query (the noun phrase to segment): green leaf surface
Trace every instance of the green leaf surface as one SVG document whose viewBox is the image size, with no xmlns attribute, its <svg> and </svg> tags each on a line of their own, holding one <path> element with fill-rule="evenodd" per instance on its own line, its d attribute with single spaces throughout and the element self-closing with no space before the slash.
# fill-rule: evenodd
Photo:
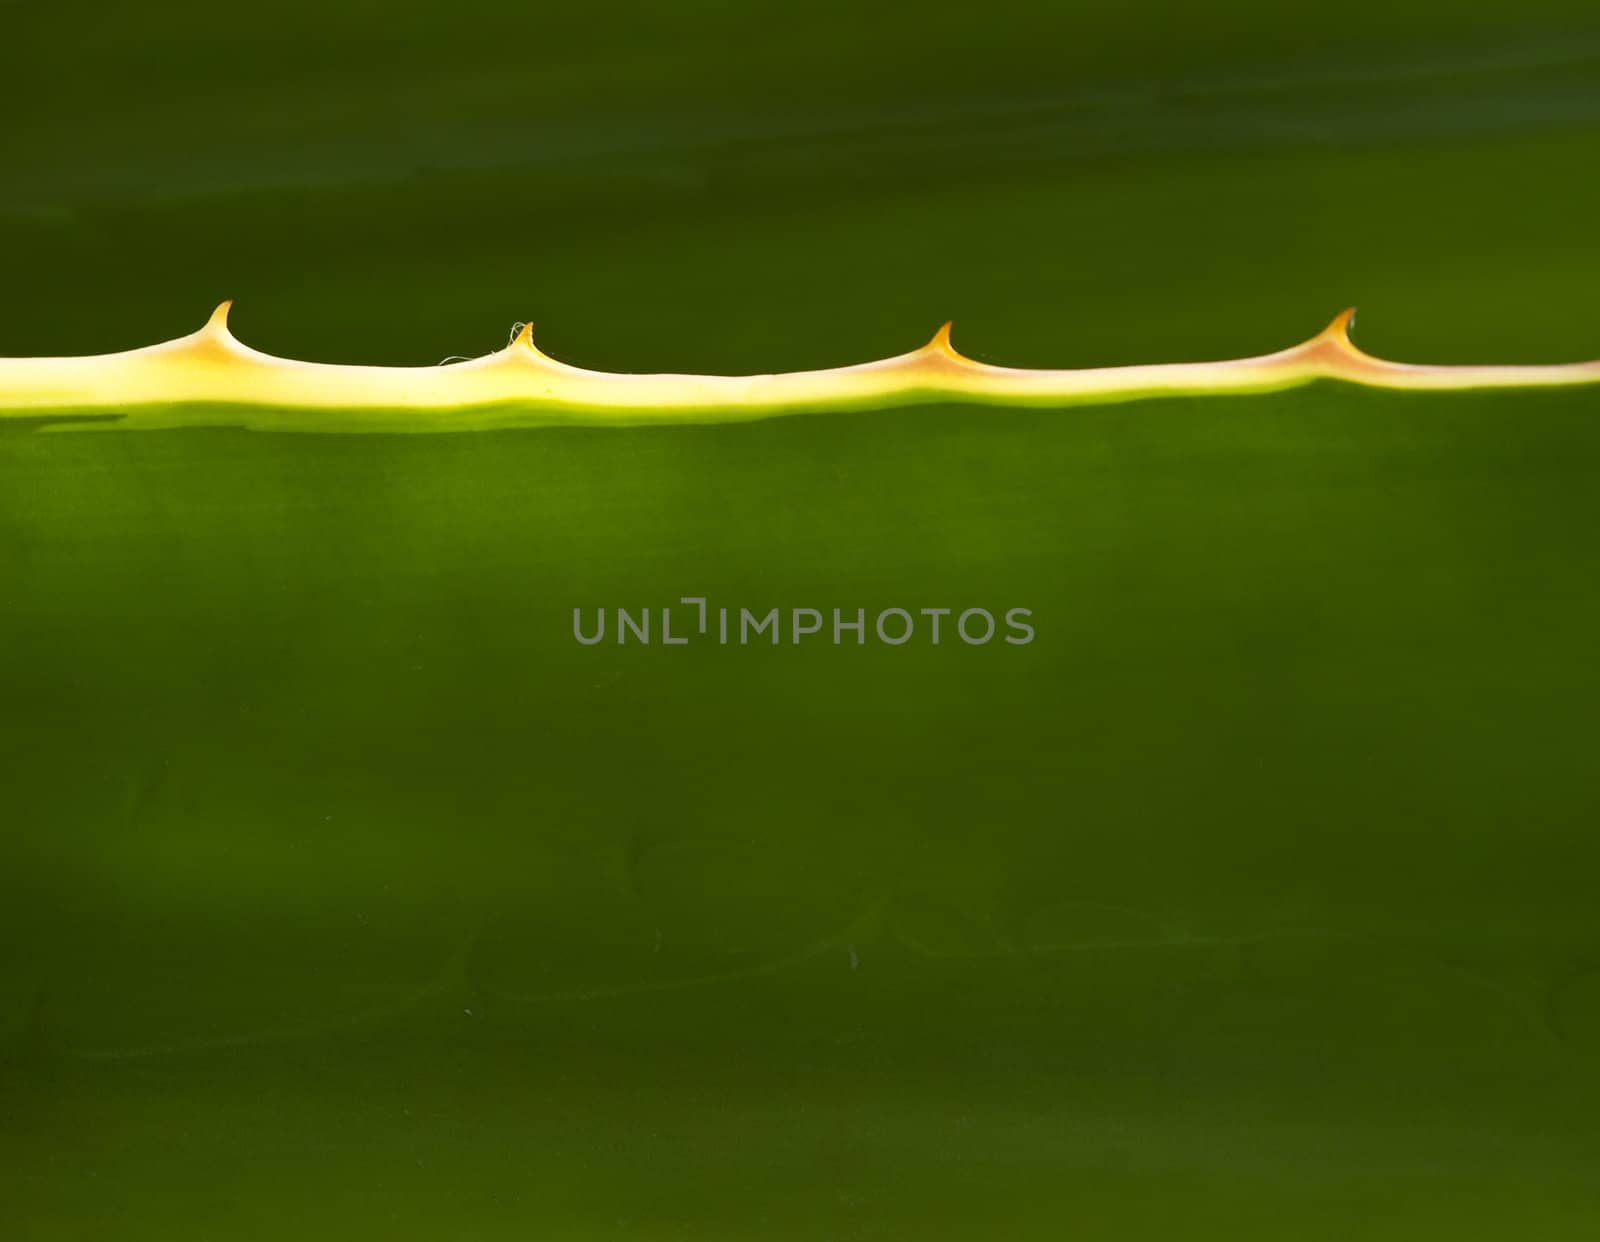
<svg viewBox="0 0 1600 1242">
<path fill-rule="evenodd" d="M 1393 394 L 1322 384 L 1295 392 L 1031 412 L 942 406 L 719 426 L 315 437 L 205 428 L 83 435 L 0 422 L 0 1233 L 24 1238 L 1589 1239 L 1600 1219 L 1599 786 L 1600 392 Z M 244 11 L 170 5 L 159 19 L 38 9 L 14 19 L 21 89 L 50 104 L 8 137 L 0 355 L 91 353 L 178 335 L 224 295 L 249 341 L 293 357 L 409 365 L 493 349 L 531 316 L 549 353 L 601 369 L 742 372 L 832 365 L 909 349 L 952 315 L 965 351 L 991 362 L 1068 366 L 1240 356 L 1304 337 L 1352 301 L 1372 352 L 1430 362 L 1562 362 L 1596 355 L 1598 31 L 1583 6 L 1358 5 L 1343 14 L 1233 5 L 905 10 L 524 12 L 491 7 Z M 576 643 L 573 608 L 692 611 L 684 595 L 737 609 L 867 610 L 868 641 Z M 885 608 L 1032 609 L 1032 643 L 877 642 L 869 618 Z M 63 81 L 41 67 L 70 44 L 82 72 Z"/>
</svg>

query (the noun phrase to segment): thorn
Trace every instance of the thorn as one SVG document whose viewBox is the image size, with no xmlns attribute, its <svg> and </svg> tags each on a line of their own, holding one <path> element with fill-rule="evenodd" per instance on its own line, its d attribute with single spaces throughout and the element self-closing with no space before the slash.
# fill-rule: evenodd
<svg viewBox="0 0 1600 1242">
<path fill-rule="evenodd" d="M 228 334 L 228 318 L 233 302 L 231 298 L 222 301 L 211 314 L 205 326 L 206 330 L 215 333 Z"/>
<path fill-rule="evenodd" d="M 947 321 L 937 330 L 932 338 L 924 348 L 950 357 L 958 357 L 951 340 L 952 321 Z"/>
<path fill-rule="evenodd" d="M 1352 330 L 1356 315 L 1356 307 L 1350 307 L 1338 314 L 1320 336 L 1336 340 L 1342 343 L 1350 343 Z"/>
<path fill-rule="evenodd" d="M 507 349 L 520 346 L 530 350 L 534 348 L 532 337 L 532 322 L 522 322 L 515 327 L 511 341 L 508 344 Z"/>
</svg>

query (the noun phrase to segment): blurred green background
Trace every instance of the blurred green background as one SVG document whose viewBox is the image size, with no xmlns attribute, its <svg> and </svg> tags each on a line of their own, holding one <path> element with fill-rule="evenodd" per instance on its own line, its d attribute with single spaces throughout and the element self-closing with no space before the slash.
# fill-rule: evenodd
<svg viewBox="0 0 1600 1242">
<path fill-rule="evenodd" d="M 1600 1221 L 1600 929 L 1595 882 L 1600 396 L 1593 392 L 1422 397 L 1321 387 L 1286 395 L 1025 413 L 938 408 L 721 427 L 348 438 L 205 431 L 65 435 L 0 423 L 0 1229 L 7 1237 L 312 1238 L 1592 1238 Z M 1290 344 L 1355 302 L 1366 349 L 1416 362 L 1567 361 L 1599 354 L 1600 29 L 1590 4 L 1355 4 L 1289 13 L 1268 3 L 858 6 L 808 5 L 9 8 L 0 19 L 0 355 L 130 348 L 193 329 L 223 296 L 246 343 L 299 358 L 413 364 L 496 349 L 520 318 L 554 356 L 599 369 L 740 372 L 832 365 L 909 349 L 952 316 L 960 348 L 987 361 L 1056 366 L 1229 357 Z M 571 608 L 662 606 L 691 593 L 737 607 L 1032 607 L 1031 646 L 578 647 Z"/>
</svg>

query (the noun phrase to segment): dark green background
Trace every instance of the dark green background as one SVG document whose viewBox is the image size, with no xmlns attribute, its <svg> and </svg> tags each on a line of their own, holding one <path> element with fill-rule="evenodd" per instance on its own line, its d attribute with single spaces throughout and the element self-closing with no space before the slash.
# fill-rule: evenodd
<svg viewBox="0 0 1600 1242">
<path fill-rule="evenodd" d="M 1294 394 L 1026 413 L 939 408 L 720 427 L 431 436 L 0 432 L 0 1233 L 27 1238 L 1592 1238 L 1600 1220 L 1600 915 L 1596 915 L 1600 400 L 1594 392 L 1419 397 L 1324 386 Z M 524 317 L 555 356 L 604 369 L 767 370 L 848 362 L 910 348 L 953 315 L 958 345 L 985 360 L 1058 366 L 1232 356 L 1287 345 L 1356 301 L 1366 348 L 1415 361 L 1565 361 L 1599 354 L 1600 32 L 1589 5 L 988 5 L 879 8 L 380 5 L 7 10 L 0 171 L 0 355 L 120 349 L 189 331 L 226 295 L 247 343 L 304 358 L 417 364 L 495 349 Z M 663 605 L 689 593 L 738 607 L 1031 606 L 1039 637 L 1028 647 L 578 647 L 572 607 Z"/>
</svg>

